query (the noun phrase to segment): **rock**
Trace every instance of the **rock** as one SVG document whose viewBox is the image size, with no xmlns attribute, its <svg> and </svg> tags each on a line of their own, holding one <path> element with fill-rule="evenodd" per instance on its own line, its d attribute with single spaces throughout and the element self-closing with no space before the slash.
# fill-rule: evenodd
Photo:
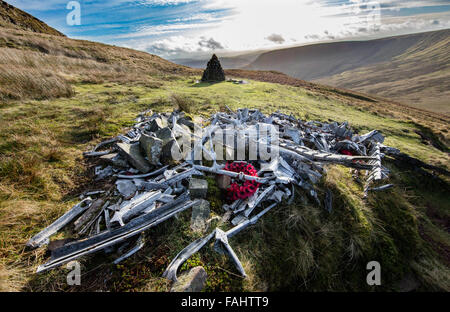
<svg viewBox="0 0 450 312">
<path fill-rule="evenodd" d="M 182 124 L 178 124 L 177 122 L 176 127 L 174 127 L 172 131 L 174 135 L 175 138 L 177 139 L 181 137 L 185 137 L 189 138 L 191 135 L 191 129 L 187 126 Z"/>
<path fill-rule="evenodd" d="M 147 130 L 151 132 L 157 132 L 157 131 L 167 127 L 168 126 L 168 122 L 167 119 L 159 117 L 150 122 L 150 123 Z"/>
<path fill-rule="evenodd" d="M 162 129 L 161 129 L 156 132 L 155 131 L 155 136 L 161 140 L 163 141 L 163 145 L 165 145 L 172 140 L 176 139 L 175 138 L 171 129 L 167 127 Z"/>
<path fill-rule="evenodd" d="M 182 136 L 176 140 L 172 140 L 163 146 L 161 160 L 162 164 L 170 164 L 177 163 L 187 158 L 188 154 L 191 150 L 191 140 L 190 136 Z"/>
<path fill-rule="evenodd" d="M 203 267 L 199 266 L 193 268 L 187 273 L 185 273 L 178 277 L 178 281 L 172 286 L 171 292 L 200 292 L 204 287 L 206 283 L 207 274 Z"/>
<path fill-rule="evenodd" d="M 189 129 L 193 131 L 195 126 L 194 127 L 194 123 L 190 117 L 183 117 L 177 120 L 177 122 L 178 124 L 187 126 Z"/>
<path fill-rule="evenodd" d="M 112 167 L 110 166 L 107 167 L 103 169 L 101 169 L 101 166 L 95 168 L 95 174 L 96 176 L 95 180 L 98 181 L 102 180 L 109 177 L 113 175 L 114 172 Z"/>
<path fill-rule="evenodd" d="M 173 139 L 163 146 L 162 151 L 161 162 L 165 165 L 173 164 L 175 159 L 174 158 L 176 155 L 180 154 L 180 146 L 179 146 L 177 141 Z"/>
<path fill-rule="evenodd" d="M 208 61 L 207 67 L 203 74 L 201 81 L 205 82 L 210 81 L 225 81 L 225 74 L 223 70 L 219 60 L 215 54 L 214 54 L 209 62 Z"/>
<path fill-rule="evenodd" d="M 189 190 L 192 198 L 205 198 L 207 194 L 208 186 L 208 184 L 206 180 L 191 178 L 189 181 Z"/>
<path fill-rule="evenodd" d="M 146 134 L 142 134 L 140 138 L 140 144 L 141 148 L 145 151 L 147 158 L 151 164 L 157 166 L 161 165 L 160 161 L 161 153 L 162 155 L 163 142 L 161 139 Z"/>
<path fill-rule="evenodd" d="M 225 190 L 230 186 L 231 182 L 231 177 L 226 175 L 217 175 L 216 177 L 216 181 L 219 188 L 223 190 Z"/>
<path fill-rule="evenodd" d="M 210 214 L 210 203 L 206 200 L 201 200 L 198 204 L 194 205 L 192 209 L 191 223 L 190 228 L 195 232 L 199 232 L 203 233 L 207 230 L 208 226 L 208 221 Z"/>
<path fill-rule="evenodd" d="M 116 183 L 117 189 L 122 196 L 123 196 L 125 200 L 127 200 L 131 199 L 136 192 L 137 191 L 137 187 L 136 186 L 132 181 L 128 180 L 118 180 Z"/>
<path fill-rule="evenodd" d="M 117 143 L 118 148 L 119 146 L 120 153 L 122 153 L 130 162 L 133 166 L 141 172 L 143 173 L 147 173 L 150 171 L 150 167 L 148 162 L 145 159 L 142 154 L 140 150 L 140 144 L 138 143 L 133 144 L 121 143 Z"/>
<path fill-rule="evenodd" d="M 100 157 L 100 160 L 108 164 L 111 164 L 117 167 L 127 168 L 129 166 L 127 160 L 123 158 L 120 154 L 116 153 L 111 154 L 105 155 Z"/>
</svg>

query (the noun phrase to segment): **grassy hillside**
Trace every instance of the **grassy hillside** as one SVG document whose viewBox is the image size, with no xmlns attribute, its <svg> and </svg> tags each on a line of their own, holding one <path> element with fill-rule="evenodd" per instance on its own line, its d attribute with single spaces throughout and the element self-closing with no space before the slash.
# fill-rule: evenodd
<svg viewBox="0 0 450 312">
<path fill-rule="evenodd" d="M 275 72 L 227 71 L 227 75 L 251 80 L 249 85 L 238 85 L 226 82 L 218 84 L 194 84 L 200 77 L 201 71 L 179 66 L 152 55 L 127 49 L 15 29 L 0 28 L 0 290 L 51 291 L 88 291 L 99 290 L 122 291 L 165 291 L 170 286 L 161 276 L 167 265 L 180 250 L 196 238 L 189 230 L 189 211 L 147 232 L 146 248 L 120 265 L 111 265 L 114 255 L 100 255 L 83 260 L 82 287 L 69 287 L 66 283 L 66 269 L 62 268 L 36 276 L 33 270 L 46 259 L 45 250 L 26 251 L 24 245 L 27 240 L 53 221 L 78 201 L 80 193 L 100 186 L 91 182 L 94 164 L 83 159 L 81 154 L 103 139 L 116 135 L 132 124 L 137 114 L 143 110 L 170 111 L 173 107 L 171 99 L 173 93 L 190 105 L 192 115 L 206 117 L 227 105 L 232 108 L 245 107 L 258 108 L 267 113 L 278 109 L 304 119 L 347 121 L 361 133 L 377 128 L 386 135 L 388 144 L 424 161 L 449 169 L 450 163 L 448 152 L 449 119 L 445 116 L 414 109 L 376 97 L 310 83 Z M 352 179 L 350 171 L 342 167 L 329 167 L 327 176 L 318 184 L 320 196 L 329 187 L 334 193 L 333 213 L 328 214 L 324 208 L 311 202 L 299 190 L 293 205 L 278 207 L 265 216 L 260 222 L 233 239 L 232 243 L 250 278 L 243 280 L 235 274 L 233 264 L 207 247 L 184 264 L 182 270 L 198 265 L 203 265 L 209 275 L 206 291 L 243 290 L 298 290 L 305 291 L 328 290 L 374 290 L 366 285 L 366 263 L 375 259 L 382 263 L 382 285 L 378 291 L 405 290 L 417 280 L 419 290 L 450 290 L 449 184 L 448 177 L 439 177 L 387 160 L 395 188 L 385 193 L 372 194 L 367 201 L 362 199 L 362 185 Z M 214 185 L 214 179 L 210 179 L 209 198 L 214 215 L 221 215 L 222 194 Z"/>
<path fill-rule="evenodd" d="M 398 99 L 411 106 L 421 108 L 450 115 L 450 107 L 448 99 L 450 94 L 450 30 L 443 32 L 431 33 L 402 54 L 387 61 L 365 66 L 328 77 L 317 79 L 317 82 L 352 89 L 371 94 L 375 94 L 389 98 Z"/>
<path fill-rule="evenodd" d="M 78 82 L 90 83 L 113 82 L 124 82 L 156 87 L 160 84 L 160 80 L 169 80 L 174 76 L 185 75 L 195 71 L 187 67 L 176 65 L 159 57 L 142 52 L 90 42 L 73 40 L 65 37 L 32 33 L 27 31 L 4 28 L 0 28 L 0 100 L 33 98 L 38 99 L 47 99 L 62 96 L 73 96 L 72 84 Z"/>
<path fill-rule="evenodd" d="M 47 34 L 59 36 L 64 36 L 63 34 L 31 15 L 13 6 L 2 0 L 0 0 L 0 25 L 1 27 L 18 29 Z"/>
<path fill-rule="evenodd" d="M 276 70 L 298 78 L 363 92 L 400 101 L 408 105 L 442 113 L 448 113 L 449 77 L 450 70 L 449 51 L 450 30 L 446 30 L 393 37 L 367 41 L 325 43 L 271 51 L 260 55 L 247 69 L 270 70 Z"/>
</svg>

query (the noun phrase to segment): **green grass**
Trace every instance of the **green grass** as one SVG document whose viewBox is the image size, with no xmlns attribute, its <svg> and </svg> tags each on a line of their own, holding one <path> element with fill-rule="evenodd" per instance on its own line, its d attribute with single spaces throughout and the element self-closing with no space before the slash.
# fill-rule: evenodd
<svg viewBox="0 0 450 312">
<path fill-rule="evenodd" d="M 160 276 L 177 252 L 198 237 L 189 230 L 189 211 L 147 232 L 146 248 L 119 266 L 110 265 L 115 256 L 100 254 L 83 261 L 83 279 L 81 289 L 65 285 L 65 268 L 39 275 L 32 273 L 45 259 L 43 250 L 24 252 L 24 243 L 33 235 L 52 222 L 78 200 L 77 195 L 90 186 L 89 165 L 82 158 L 82 153 L 102 140 L 118 134 L 131 125 L 139 112 L 149 109 L 160 112 L 173 110 L 173 98 L 189 100 L 190 115 L 206 118 L 226 105 L 234 109 L 242 107 L 257 108 L 268 114 L 277 110 L 310 120 L 349 122 L 352 127 L 362 133 L 375 129 L 381 130 L 386 137 L 386 143 L 426 162 L 449 168 L 449 155 L 430 145 L 424 144 L 415 130 L 422 130 L 410 121 L 390 118 L 296 87 L 251 81 L 247 86 L 228 83 L 194 85 L 191 79 L 162 80 L 160 87 L 149 88 L 143 85 L 105 84 L 76 84 L 74 97 L 40 101 L 32 100 L 7 102 L 0 105 L 0 221 L 0 290 L 59 290 L 166 291 L 170 285 Z M 230 240 L 250 278 L 242 280 L 228 259 L 215 253 L 210 244 L 183 265 L 183 270 L 198 265 L 204 266 L 209 276 L 206 291 L 275 290 L 385 290 L 395 290 L 395 284 L 407 273 L 413 272 L 422 283 L 421 290 L 449 290 L 449 270 L 445 252 L 450 246 L 449 233 L 441 221 L 449 218 L 448 182 L 430 179 L 412 171 L 387 163 L 392 172 L 393 190 L 371 195 L 368 201 L 362 200 L 363 186 L 352 180 L 349 169 L 333 166 L 317 187 L 321 196 L 328 187 L 334 194 L 333 212 L 329 214 L 297 189 L 294 205 L 276 207 L 256 225 Z M 383 285 L 375 289 L 367 286 L 365 265 L 373 259 L 382 262 Z M 210 187 L 209 194 L 213 215 L 221 215 L 222 195 L 209 177 Z"/>
</svg>

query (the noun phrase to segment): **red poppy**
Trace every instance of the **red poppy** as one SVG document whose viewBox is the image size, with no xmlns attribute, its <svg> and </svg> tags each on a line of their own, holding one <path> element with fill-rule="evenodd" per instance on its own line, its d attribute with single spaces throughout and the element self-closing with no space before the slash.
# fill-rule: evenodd
<svg viewBox="0 0 450 312">
<path fill-rule="evenodd" d="M 353 156 L 353 153 L 351 151 L 344 149 L 343 148 L 340 152 L 341 154 L 349 156 Z"/>
<path fill-rule="evenodd" d="M 235 180 L 230 185 L 227 190 L 227 196 L 228 200 L 233 201 L 240 199 L 245 199 L 250 197 L 255 194 L 255 193 L 259 187 L 259 183 L 255 181 L 245 180 L 244 182 Z M 241 162 L 235 162 L 231 163 L 226 163 L 224 170 L 230 171 L 238 173 L 243 173 L 250 176 L 257 176 L 257 172 L 253 165 L 247 163 Z"/>
</svg>

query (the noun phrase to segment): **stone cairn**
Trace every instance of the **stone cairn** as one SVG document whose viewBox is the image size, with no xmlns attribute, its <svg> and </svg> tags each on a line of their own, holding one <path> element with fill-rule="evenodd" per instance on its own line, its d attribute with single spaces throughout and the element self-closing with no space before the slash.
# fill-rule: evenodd
<svg viewBox="0 0 450 312">
<path fill-rule="evenodd" d="M 225 74 L 223 70 L 219 60 L 218 57 L 214 54 L 209 62 L 208 61 L 207 67 L 203 74 L 201 81 L 205 82 L 210 81 L 225 81 Z"/>
</svg>

